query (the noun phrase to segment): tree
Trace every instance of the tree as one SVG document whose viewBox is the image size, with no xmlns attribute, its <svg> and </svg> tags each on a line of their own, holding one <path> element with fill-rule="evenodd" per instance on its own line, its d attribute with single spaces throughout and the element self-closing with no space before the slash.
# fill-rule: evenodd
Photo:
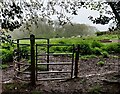
<svg viewBox="0 0 120 94">
<path fill-rule="evenodd" d="M 94 35 L 96 31 L 98 31 L 96 28 L 85 24 L 79 24 L 73 23 L 73 26 L 69 24 L 64 25 L 64 27 L 62 28 L 57 27 L 55 31 L 54 30 L 56 36 L 57 34 L 57 37 L 74 37 L 72 36 L 77 37 L 87 36 L 88 35 L 89 36 Z"/>
<path fill-rule="evenodd" d="M 29 29 L 34 23 L 37 27 L 38 21 L 39 17 L 42 20 L 46 19 L 47 21 L 45 22 L 53 26 L 54 22 L 52 18 L 53 15 L 56 16 L 57 20 L 59 21 L 59 25 L 62 26 L 66 24 L 72 24 L 71 21 L 71 16 L 68 16 L 68 14 L 73 15 L 77 15 L 78 10 L 83 7 L 85 8 L 89 8 L 92 10 L 96 10 L 100 12 L 100 16 L 98 18 L 94 18 L 91 16 L 89 16 L 89 19 L 94 22 L 92 23 L 101 24 L 107 24 L 111 21 L 109 20 L 114 20 L 114 23 L 116 23 L 116 28 L 119 28 L 120 20 L 120 1 L 112 2 L 93 2 L 95 1 L 87 2 L 81 2 L 81 0 L 38 0 L 3 0 L 3 2 L 0 2 L 1 11 L 0 9 L 1 14 L 1 18 L 2 22 L 1 23 L 1 28 L 5 30 L 6 31 L 13 31 L 17 28 L 21 27 L 23 23 L 26 23 L 26 25 L 25 29 L 29 30 Z M 112 10 L 108 10 L 107 6 L 110 6 Z M 27 21 L 31 22 L 28 25 Z M 112 15 L 110 16 L 106 16 L 106 14 L 108 15 Z M 3 35 L 3 32 L 2 33 Z"/>
</svg>

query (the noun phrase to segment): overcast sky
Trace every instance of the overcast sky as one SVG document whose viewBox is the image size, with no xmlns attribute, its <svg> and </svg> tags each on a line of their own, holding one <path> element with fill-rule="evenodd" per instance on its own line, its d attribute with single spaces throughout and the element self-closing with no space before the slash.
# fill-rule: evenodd
<svg viewBox="0 0 120 94">
<path fill-rule="evenodd" d="M 90 26 L 95 26 L 98 30 L 103 31 L 108 30 L 109 24 L 105 25 L 95 24 L 92 23 L 88 18 L 90 15 L 94 17 L 99 17 L 99 13 L 97 11 L 85 9 L 81 8 L 80 11 L 79 11 L 77 16 L 73 16 L 73 20 L 72 21 L 76 23 L 85 24 L 92 25 Z"/>
</svg>

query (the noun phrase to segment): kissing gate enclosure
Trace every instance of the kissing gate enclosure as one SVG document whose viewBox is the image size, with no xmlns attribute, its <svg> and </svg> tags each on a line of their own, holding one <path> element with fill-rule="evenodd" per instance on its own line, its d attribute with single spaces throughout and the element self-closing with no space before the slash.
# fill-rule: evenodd
<svg viewBox="0 0 120 94">
<path fill-rule="evenodd" d="M 35 38 L 35 36 L 34 35 L 30 35 L 30 38 L 17 39 L 17 42 L 15 43 L 17 48 L 14 53 L 15 53 L 14 57 L 15 69 L 15 77 L 22 80 L 23 81 L 31 81 L 31 84 L 34 85 L 35 85 L 36 81 L 40 81 L 55 80 L 60 80 L 71 79 L 75 77 L 77 77 L 78 69 L 79 51 L 79 44 L 76 48 L 74 45 L 75 44 L 65 44 L 61 43 L 57 44 L 51 44 L 49 40 L 50 39 L 44 38 Z M 24 39 L 24 41 L 29 40 L 28 42 L 30 42 L 27 44 L 21 44 L 21 41 L 23 41 Z"/>
</svg>

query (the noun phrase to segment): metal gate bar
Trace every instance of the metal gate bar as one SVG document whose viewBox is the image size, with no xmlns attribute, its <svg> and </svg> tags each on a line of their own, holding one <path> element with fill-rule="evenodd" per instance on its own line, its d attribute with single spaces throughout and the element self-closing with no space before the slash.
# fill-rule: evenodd
<svg viewBox="0 0 120 94">
<path fill-rule="evenodd" d="M 77 48 L 78 50 L 75 50 L 75 45 L 71 44 L 50 44 L 49 39 L 45 38 L 35 38 L 33 34 L 32 36 L 34 37 L 32 39 L 34 40 L 32 41 L 31 38 L 27 38 L 19 39 L 18 38 L 17 43 L 13 43 L 17 45 L 18 53 L 18 58 L 16 54 L 16 56 L 17 62 L 14 62 L 18 65 L 17 68 L 17 73 L 29 75 L 30 76 L 29 79 L 23 79 L 25 78 L 21 79 L 23 78 L 20 79 L 24 81 L 25 80 L 27 80 L 25 81 L 30 80 L 33 85 L 35 85 L 35 82 L 38 81 L 56 80 L 65 80 L 73 78 L 73 74 L 75 78 L 76 76 L 77 78 L 78 71 L 78 67 L 79 53 L 79 44 Z M 19 61 L 19 51 L 20 47 L 19 46 L 21 45 L 25 45 L 30 46 L 32 51 L 35 51 L 33 52 L 35 53 L 34 58 L 35 62 L 32 62 L 33 61 L 32 58 L 32 54 L 31 54 L 32 52 L 26 56 L 31 56 L 31 60 L 31 64 L 27 64 L 25 65 L 25 64 Z M 38 74 L 49 74 L 52 73 L 68 73 L 69 75 L 69 72 L 71 77 L 67 78 L 44 78 L 40 79 L 36 76 L 38 76 Z M 73 52 L 69 53 L 65 50 L 68 53 L 50 53 L 50 47 L 53 46 L 58 46 L 56 47 L 61 46 L 61 47 L 64 46 L 69 46 L 69 47 L 71 46 L 72 47 L 72 51 Z M 71 66 L 70 70 L 61 71 L 57 70 L 59 71 L 49 71 L 49 65 L 71 65 L 70 68 Z M 50 62 L 50 55 L 51 57 L 56 56 L 54 57 L 59 56 L 65 56 L 65 58 L 63 58 L 67 60 L 66 63 L 63 59 L 63 61 L 58 62 L 54 63 L 55 62 Z M 48 41 L 44 44 L 33 44 L 31 43 L 36 40 L 34 39 L 44 39 Z M 28 66 L 30 67 L 34 64 L 35 67 L 34 70 L 31 68 L 29 70 L 25 71 L 20 71 L 21 66 L 25 66 L 24 65 L 26 66 L 24 67 Z M 44 54 L 40 54 L 38 53 L 38 49 L 39 45 L 41 47 L 45 47 L 43 46 L 47 47 L 47 51 L 46 49 Z M 38 65 L 46 65 L 47 67 L 47 71 L 38 71 Z M 44 63 L 38 62 L 38 60 L 41 60 L 37 57 L 40 56 L 45 56 L 46 58 L 46 62 Z M 21 40 L 31 40 L 30 42 L 31 44 L 21 44 L 19 41 Z M 70 58 L 66 56 L 70 56 L 72 58 L 69 60 L 67 59 Z M 33 77 L 33 70 L 35 73 L 34 78 Z M 61 57 L 58 57 L 58 59 L 61 59 Z M 33 48 L 36 47 L 34 50 L 32 48 Z M 75 58 L 73 57 L 76 56 Z M 18 75 L 17 76 L 19 79 Z M 34 81 L 32 80 L 35 79 Z M 75 54 L 77 55 L 74 55 Z M 71 60 L 71 63 L 70 61 Z"/>
<path fill-rule="evenodd" d="M 48 40 L 48 44 L 36 44 L 36 78 L 38 78 L 38 74 L 43 74 L 58 73 L 71 73 L 71 78 L 73 78 L 73 72 L 74 58 L 74 45 L 72 44 L 73 45 L 69 44 L 65 45 L 67 44 L 49 44 L 49 42 Z M 61 54 L 57 53 L 51 53 L 50 54 L 49 49 L 51 46 L 71 46 L 73 50 L 72 53 L 59 53 Z M 72 56 L 72 61 L 70 62 L 57 62 L 53 63 L 55 62 L 50 62 L 49 60 L 49 56 L 61 56 L 64 55 Z M 49 65 L 71 65 L 71 71 L 49 71 Z M 46 53 L 42 54 L 38 54 L 38 50 L 37 50 L 39 45 L 40 47 L 44 46 L 47 46 L 47 50 Z M 37 58 L 39 57 L 37 56 L 47 56 L 47 63 L 40 63 L 42 62 L 38 63 L 38 60 L 41 60 Z M 35 80 L 39 81 L 43 80 L 41 81 L 48 80 L 56 80 L 63 79 L 61 80 L 66 79 L 71 79 L 69 78 L 51 78 L 45 79 L 47 78 L 43 78 L 41 79 L 37 79 Z M 39 72 L 37 68 L 38 66 L 39 65 L 47 65 L 47 71 L 41 71 Z"/>
</svg>

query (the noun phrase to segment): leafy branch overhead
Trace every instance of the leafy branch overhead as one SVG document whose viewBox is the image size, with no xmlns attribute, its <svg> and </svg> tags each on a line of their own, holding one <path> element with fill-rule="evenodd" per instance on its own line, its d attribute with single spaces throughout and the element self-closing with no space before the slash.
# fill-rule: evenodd
<svg viewBox="0 0 120 94">
<path fill-rule="evenodd" d="M 120 8 L 120 1 L 116 2 L 81 2 L 81 0 L 44 0 L 30 0 L 28 3 L 28 0 L 18 0 L 20 1 L 13 0 L 9 0 L 9 3 L 8 0 L 3 0 L 3 2 L 0 2 L 1 11 L 0 9 L 1 14 L 0 18 L 2 21 L 1 25 L 2 29 L 3 29 L 11 31 L 20 27 L 24 24 L 25 24 L 25 29 L 30 30 L 30 28 L 32 25 L 33 24 L 38 25 L 38 19 L 41 18 L 41 22 L 42 21 L 46 20 L 46 24 L 47 23 L 53 26 L 54 22 L 52 18 L 54 16 L 58 21 L 60 26 L 62 26 L 66 24 L 72 24 L 72 21 L 71 23 L 72 16 L 70 15 L 77 15 L 79 10 L 79 9 L 84 8 L 88 9 L 95 10 L 99 11 L 100 15 L 99 17 L 95 18 L 89 15 L 88 16 L 90 17 L 88 17 L 93 23 L 98 24 L 108 24 L 112 19 L 117 25 L 117 27 L 119 27 L 120 15 L 119 16 Z M 109 5 L 111 8 L 111 10 L 109 10 Z"/>
<path fill-rule="evenodd" d="M 2 19 L 3 17 L 1 27 L 4 29 L 9 29 L 10 31 L 14 31 L 13 30 L 20 27 L 21 25 L 21 24 L 18 19 L 22 19 L 23 17 L 22 16 L 23 12 L 20 7 L 13 2 L 12 4 L 2 3 L 2 5 L 3 5 L 1 9 L 2 15 Z"/>
</svg>

